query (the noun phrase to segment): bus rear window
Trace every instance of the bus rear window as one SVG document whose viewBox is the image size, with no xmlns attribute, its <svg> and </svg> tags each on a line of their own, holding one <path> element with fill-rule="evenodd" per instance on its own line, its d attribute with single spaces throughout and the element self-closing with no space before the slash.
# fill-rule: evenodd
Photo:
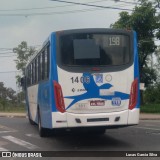
<svg viewBox="0 0 160 160">
<path fill-rule="evenodd" d="M 63 65 L 68 65 L 73 66 L 71 65 L 79 66 L 98 65 L 102 66 L 113 65 L 123 65 L 129 63 L 130 59 L 130 40 L 128 36 L 123 35 L 103 34 L 94 34 L 88 33 L 90 34 L 84 33 L 86 34 L 77 34 L 65 35 L 60 38 L 60 48 L 61 60 Z"/>
</svg>

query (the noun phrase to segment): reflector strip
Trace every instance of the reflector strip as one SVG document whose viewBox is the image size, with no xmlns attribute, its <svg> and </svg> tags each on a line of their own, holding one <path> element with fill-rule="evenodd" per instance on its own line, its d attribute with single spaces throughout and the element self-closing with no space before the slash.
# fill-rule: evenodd
<svg viewBox="0 0 160 160">
<path fill-rule="evenodd" d="M 57 110 L 61 112 L 62 113 L 66 112 L 65 111 L 65 108 L 63 96 L 62 90 L 60 85 L 55 81 L 53 81 L 54 88 L 55 102 Z"/>
<path fill-rule="evenodd" d="M 137 105 L 138 93 L 138 78 L 136 78 L 132 83 L 131 87 L 130 96 L 129 104 L 129 108 L 131 111 L 134 107 L 135 109 L 136 103 Z"/>
</svg>

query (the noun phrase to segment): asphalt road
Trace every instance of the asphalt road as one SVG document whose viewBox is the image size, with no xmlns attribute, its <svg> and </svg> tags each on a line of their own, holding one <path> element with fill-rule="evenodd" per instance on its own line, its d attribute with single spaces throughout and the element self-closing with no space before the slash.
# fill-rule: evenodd
<svg viewBox="0 0 160 160">
<path fill-rule="evenodd" d="M 45 138 L 40 138 L 38 134 L 38 127 L 35 125 L 31 126 L 26 118 L 0 117 L 0 151 L 160 151 L 160 120 L 141 120 L 139 125 L 134 126 L 125 128 L 117 129 L 110 129 L 106 131 L 104 135 L 98 135 L 90 133 L 75 133 L 67 131 L 60 132 L 56 135 Z M 89 159 L 91 158 L 86 158 Z"/>
</svg>

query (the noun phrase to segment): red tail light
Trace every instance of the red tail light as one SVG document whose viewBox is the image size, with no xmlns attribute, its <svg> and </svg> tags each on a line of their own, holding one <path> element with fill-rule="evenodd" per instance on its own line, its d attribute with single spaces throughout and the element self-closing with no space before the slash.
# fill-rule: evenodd
<svg viewBox="0 0 160 160">
<path fill-rule="evenodd" d="M 65 111 L 65 108 L 63 96 L 62 90 L 60 85 L 55 81 L 53 81 L 54 89 L 55 101 L 57 110 L 61 112 L 62 113 L 66 112 Z"/>
<path fill-rule="evenodd" d="M 138 95 L 138 79 L 135 79 L 132 83 L 130 94 L 129 107 L 130 111 L 131 109 L 132 111 L 133 107 L 134 109 L 137 103 Z"/>
</svg>

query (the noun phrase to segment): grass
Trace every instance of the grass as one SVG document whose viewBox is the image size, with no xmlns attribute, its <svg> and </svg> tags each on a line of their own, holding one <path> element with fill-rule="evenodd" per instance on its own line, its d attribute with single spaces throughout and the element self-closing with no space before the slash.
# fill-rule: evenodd
<svg viewBox="0 0 160 160">
<path fill-rule="evenodd" d="M 26 111 L 25 105 L 23 104 L 19 105 L 14 105 L 16 106 L 12 105 L 6 105 L 4 106 L 0 105 L 0 112 L 4 112 L 13 113 L 25 113 Z"/>
<path fill-rule="evenodd" d="M 26 111 L 25 104 L 14 105 L 12 104 L 7 104 L 4 106 L 3 107 L 0 103 L 0 112 L 16 113 L 25 113 Z M 141 113 L 160 113 L 160 104 L 145 104 L 147 105 L 142 105 L 140 108 Z"/>
<path fill-rule="evenodd" d="M 160 113 L 160 104 L 146 104 L 148 105 L 143 105 L 140 107 L 141 113 Z"/>
</svg>

